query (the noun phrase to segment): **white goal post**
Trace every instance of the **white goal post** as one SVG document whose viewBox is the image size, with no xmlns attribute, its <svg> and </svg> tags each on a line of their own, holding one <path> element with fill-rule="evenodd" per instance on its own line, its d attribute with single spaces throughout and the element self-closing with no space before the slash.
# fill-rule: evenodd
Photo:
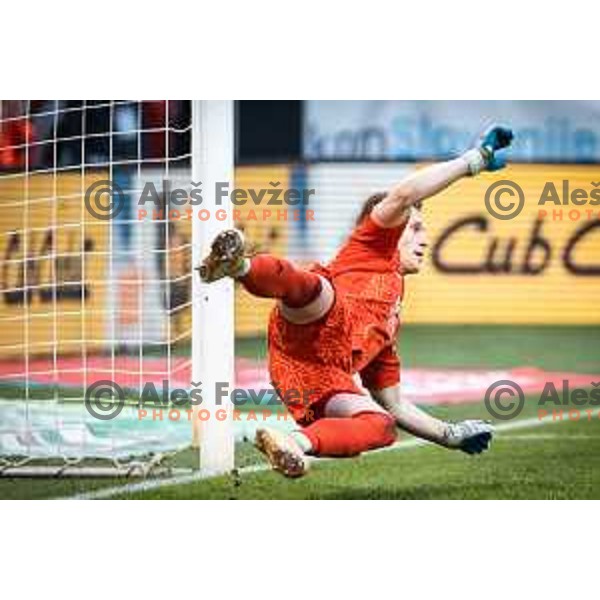
<svg viewBox="0 0 600 600">
<path fill-rule="evenodd" d="M 192 279 L 192 385 L 201 382 L 203 403 L 194 407 L 193 432 L 193 444 L 199 447 L 201 471 L 208 476 L 226 472 L 234 468 L 234 441 L 231 404 L 227 395 L 224 401 L 218 400 L 216 393 L 217 386 L 226 386 L 230 391 L 234 384 L 234 285 L 232 280 L 226 278 L 209 285 L 202 283 L 195 273 Z M 234 101 L 192 101 L 192 181 L 195 185 L 202 181 L 203 203 L 194 206 L 192 227 L 193 265 L 197 266 L 210 248 L 211 241 L 220 230 L 233 227 L 231 210 L 225 203 L 217 205 L 216 184 L 227 184 L 227 189 L 233 190 L 234 166 Z M 227 219 L 221 222 L 215 218 L 217 209 L 226 209 Z M 209 212 L 210 218 L 201 221 L 199 213 L 203 209 Z M 222 420 L 216 418 L 217 411 L 225 411 L 226 417 Z M 202 409 L 208 420 L 199 420 Z"/>
</svg>

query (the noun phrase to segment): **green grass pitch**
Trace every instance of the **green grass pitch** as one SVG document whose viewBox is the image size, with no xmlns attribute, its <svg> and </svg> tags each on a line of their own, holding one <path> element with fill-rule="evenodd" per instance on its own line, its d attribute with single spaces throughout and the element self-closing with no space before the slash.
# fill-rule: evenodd
<svg viewBox="0 0 600 600">
<path fill-rule="evenodd" d="M 408 436 L 401 436 L 402 443 L 395 449 L 343 460 L 318 461 L 304 479 L 292 481 L 268 471 L 246 472 L 235 478 L 229 476 L 179 485 L 166 486 L 141 492 L 116 494 L 116 497 L 165 499 L 222 498 L 242 499 L 295 498 L 345 499 L 544 498 L 600 498 L 600 419 L 596 417 L 590 421 L 532 424 L 525 428 L 500 429 L 491 451 L 484 455 L 473 457 L 428 445 L 413 445 Z M 408 326 L 402 331 L 400 344 L 404 367 L 501 367 L 536 366 L 551 371 L 568 371 L 600 375 L 600 327 L 509 327 L 505 326 L 469 327 Z M 0 479 L 0 498 L 42 498 L 65 497 L 129 483 L 115 480 L 36 480 Z M 466 416 L 489 418 L 482 403 L 432 409 L 440 417 L 458 419 Z M 238 354 L 253 357 L 264 356 L 264 340 L 243 340 L 237 346 Z M 239 466 L 261 465 L 261 457 L 248 443 L 238 446 Z M 536 415 L 535 397 L 528 397 L 521 419 L 530 419 Z M 189 464 L 190 456 L 180 458 Z"/>
</svg>

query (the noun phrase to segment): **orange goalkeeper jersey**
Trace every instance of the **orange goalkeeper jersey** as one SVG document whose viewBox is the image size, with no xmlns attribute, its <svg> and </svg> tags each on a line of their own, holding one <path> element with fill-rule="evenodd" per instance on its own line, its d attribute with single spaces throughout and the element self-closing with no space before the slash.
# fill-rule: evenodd
<svg viewBox="0 0 600 600">
<path fill-rule="evenodd" d="M 371 216 L 367 216 L 354 230 L 328 267 L 329 272 L 337 294 L 343 298 L 349 312 L 352 324 L 353 369 L 359 372 L 364 369 L 387 347 L 395 347 L 399 324 L 399 311 L 403 293 L 403 278 L 399 272 L 399 258 L 398 243 L 405 227 L 383 228 L 374 222 Z"/>
</svg>

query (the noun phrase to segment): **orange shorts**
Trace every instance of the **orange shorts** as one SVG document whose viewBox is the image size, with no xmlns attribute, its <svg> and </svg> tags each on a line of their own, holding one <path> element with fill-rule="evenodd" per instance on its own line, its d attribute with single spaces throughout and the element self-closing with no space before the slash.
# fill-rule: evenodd
<svg viewBox="0 0 600 600">
<path fill-rule="evenodd" d="M 398 384 L 400 380 L 400 363 L 395 347 L 395 339 L 392 345 L 380 336 L 352 336 L 352 327 L 356 325 L 356 316 L 349 311 L 349 303 L 337 294 L 333 307 L 325 317 L 313 323 L 299 325 L 291 323 L 284 318 L 277 306 L 271 313 L 268 332 L 269 368 L 272 383 L 286 407 L 298 423 L 305 424 L 322 417 L 327 400 L 338 393 L 364 394 L 364 390 L 355 383 L 354 374 L 359 367 L 363 386 L 369 389 L 381 389 Z M 360 339 L 360 350 L 356 350 L 357 339 Z"/>
<path fill-rule="evenodd" d="M 337 393 L 353 393 L 362 395 L 363 391 L 356 384 L 353 378 L 352 349 L 352 325 L 346 303 L 337 295 L 335 303 L 325 317 L 312 323 L 299 325 L 291 323 L 284 318 L 276 305 L 270 316 L 268 333 L 269 369 L 272 382 L 281 399 L 295 420 L 301 424 L 307 424 L 323 416 L 324 407 L 327 400 Z"/>
</svg>

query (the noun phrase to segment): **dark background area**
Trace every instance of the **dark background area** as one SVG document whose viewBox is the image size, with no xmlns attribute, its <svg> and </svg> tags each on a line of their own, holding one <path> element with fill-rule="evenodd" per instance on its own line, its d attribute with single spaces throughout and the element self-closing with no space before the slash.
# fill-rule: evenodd
<svg viewBox="0 0 600 600">
<path fill-rule="evenodd" d="M 296 100 L 288 101 L 238 101 L 236 108 L 239 126 L 237 133 L 237 162 L 241 164 L 248 163 L 269 163 L 277 162 L 288 163 L 300 160 L 301 154 L 301 132 L 302 128 L 301 107 L 301 101 Z"/>
<path fill-rule="evenodd" d="M 190 165 L 191 139 L 191 100 L 154 101 L 64 100 L 33 100 L 31 101 L 2 101 L 2 126 L 0 130 L 0 169 L 6 171 L 23 171 L 27 162 L 30 171 L 54 168 L 79 168 L 83 162 L 87 166 L 156 166 L 168 159 L 171 164 L 184 168 Z M 287 163 L 299 161 L 301 157 L 302 101 L 236 101 L 236 164 Z"/>
</svg>

